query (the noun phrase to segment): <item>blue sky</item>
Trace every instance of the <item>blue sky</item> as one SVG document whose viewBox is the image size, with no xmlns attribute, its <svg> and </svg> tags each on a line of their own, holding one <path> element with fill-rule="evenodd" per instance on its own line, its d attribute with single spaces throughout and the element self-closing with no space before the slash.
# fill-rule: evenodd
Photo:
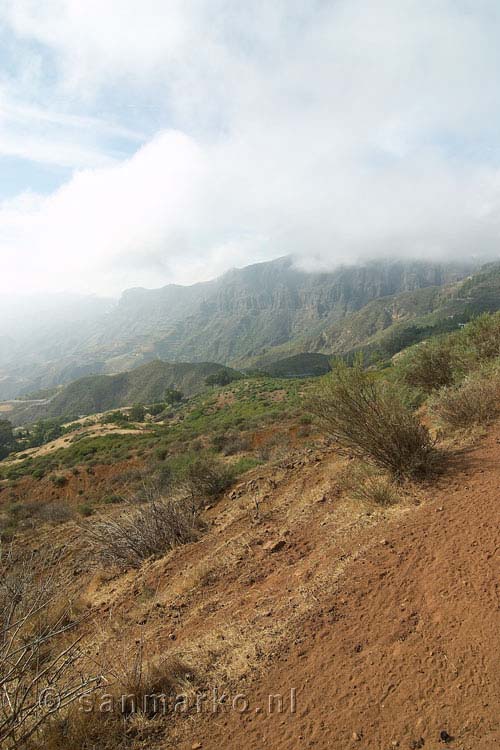
<svg viewBox="0 0 500 750">
<path fill-rule="evenodd" d="M 303 268 L 323 268 L 382 254 L 438 258 L 498 253 L 500 206 L 500 138 L 497 125 L 500 113 L 500 6 L 493 0 L 231 0 L 1 0 L 0 17 L 0 291 L 78 291 L 116 294 L 128 286 L 191 282 L 212 277 L 230 267 L 292 253 Z"/>
</svg>

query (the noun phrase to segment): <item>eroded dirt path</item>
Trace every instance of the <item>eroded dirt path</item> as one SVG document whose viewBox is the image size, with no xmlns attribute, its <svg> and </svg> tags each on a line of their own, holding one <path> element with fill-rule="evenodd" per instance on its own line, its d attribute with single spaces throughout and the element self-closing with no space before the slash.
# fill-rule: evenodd
<svg viewBox="0 0 500 750">
<path fill-rule="evenodd" d="M 316 606 L 296 628 L 296 637 L 284 651 L 278 652 L 263 675 L 249 680 L 243 687 L 251 708 L 241 715 L 234 711 L 194 717 L 178 746 L 185 748 L 256 750 L 292 750 L 311 747 L 321 750 L 420 748 L 435 750 L 444 746 L 464 750 L 495 750 L 500 747 L 499 572 L 500 566 L 500 429 L 496 429 L 474 450 L 456 460 L 455 465 L 428 492 L 426 502 L 376 527 L 374 541 L 352 558 L 335 585 L 315 592 Z M 267 713 L 268 696 L 280 693 L 287 697 L 291 688 L 296 688 L 296 712 L 291 715 L 286 697 L 284 714 Z M 320 550 L 326 530 L 316 524 L 303 543 Z"/>
</svg>

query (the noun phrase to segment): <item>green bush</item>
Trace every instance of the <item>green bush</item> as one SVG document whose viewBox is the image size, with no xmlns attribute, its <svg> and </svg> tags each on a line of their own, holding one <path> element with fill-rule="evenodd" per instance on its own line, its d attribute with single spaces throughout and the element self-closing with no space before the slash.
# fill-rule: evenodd
<svg viewBox="0 0 500 750">
<path fill-rule="evenodd" d="M 500 357 L 500 312 L 493 314 L 486 313 L 477 317 L 464 327 L 461 337 L 463 349 L 467 355 L 477 362 L 483 363 Z"/>
<path fill-rule="evenodd" d="M 325 430 L 336 442 L 340 452 L 368 461 L 389 472 L 397 481 L 406 478 L 418 478 L 428 475 L 436 466 L 438 453 L 428 431 L 408 405 L 400 386 L 375 379 L 373 374 L 365 370 L 359 358 L 352 367 L 341 361 L 337 363 L 331 374 L 325 376 L 316 394 L 310 401 L 311 410 L 316 414 Z"/>
<path fill-rule="evenodd" d="M 0 419 L 0 460 L 8 456 L 15 448 L 16 442 L 13 432 L 12 424 L 8 420 Z"/>
<path fill-rule="evenodd" d="M 229 371 L 229 370 L 222 369 L 208 376 L 205 380 L 205 384 L 210 386 L 213 385 L 219 386 L 223 386 L 227 385 L 241 377 L 239 373 Z"/>
<path fill-rule="evenodd" d="M 134 422 L 144 422 L 146 411 L 143 405 L 138 404 L 131 407 L 128 417 L 129 417 L 129 421 Z"/>
</svg>

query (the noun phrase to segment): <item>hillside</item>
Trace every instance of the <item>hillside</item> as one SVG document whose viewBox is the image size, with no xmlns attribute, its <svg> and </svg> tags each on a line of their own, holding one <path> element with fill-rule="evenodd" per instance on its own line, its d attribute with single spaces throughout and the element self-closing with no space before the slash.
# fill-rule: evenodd
<svg viewBox="0 0 500 750">
<path fill-rule="evenodd" d="M 186 287 L 170 285 L 158 290 L 132 289 L 124 293 L 118 303 L 81 301 L 81 306 L 68 312 L 68 322 L 59 322 L 54 326 L 52 313 L 40 311 L 40 320 L 30 326 L 11 326 L 7 332 L 10 337 L 0 364 L 0 399 L 53 387 L 90 374 L 114 374 L 158 358 L 172 362 L 196 362 L 211 361 L 236 367 L 257 367 L 298 353 L 319 351 L 326 354 L 330 331 L 345 318 L 377 299 L 452 284 L 468 275 L 477 263 L 433 263 L 414 261 L 378 261 L 356 266 L 344 266 L 327 273 L 306 273 L 295 268 L 290 257 L 231 271 L 212 281 Z"/>
<path fill-rule="evenodd" d="M 303 353 L 271 362 L 263 367 L 264 372 L 273 377 L 315 377 L 323 375 L 330 371 L 331 367 L 330 363 L 331 358 L 323 354 L 315 353 Z"/>
<path fill-rule="evenodd" d="M 238 372 L 214 363 L 169 363 L 157 360 L 133 370 L 115 375 L 98 375 L 81 378 L 57 391 L 55 395 L 42 403 L 13 405 L 12 411 L 7 413 L 14 424 L 23 424 L 41 418 L 88 415 L 139 403 L 151 403 L 164 401 L 167 389 L 172 388 L 179 390 L 186 396 L 192 396 L 205 388 L 206 378 L 216 373 L 225 372 L 232 378 L 241 377 Z"/>
<path fill-rule="evenodd" d="M 338 355 L 350 353 L 359 349 L 389 357 L 416 342 L 455 329 L 483 312 L 494 312 L 500 309 L 500 265 L 492 264 L 464 280 L 441 287 L 435 286 L 375 300 L 325 331 L 317 338 L 309 342 L 310 348 Z"/>
<path fill-rule="evenodd" d="M 58 452 L 42 473 L 21 471 L 0 483 L 0 516 L 11 518 L 18 550 L 36 549 L 35 565 L 54 554 L 74 613 L 86 613 L 78 627 L 91 653 L 87 669 L 106 669 L 105 694 L 136 694 L 135 664 L 144 670 L 144 680 L 156 679 L 175 664 L 175 694 L 188 694 L 187 710 L 158 717 L 118 715 L 118 732 L 109 716 L 86 714 L 84 724 L 78 721 L 78 705 L 69 722 L 54 720 L 54 730 L 39 746 L 61 750 L 90 747 L 210 750 L 225 748 L 292 750 L 309 742 L 320 750 L 344 750 L 350 747 L 415 749 L 448 746 L 462 750 L 494 750 L 500 739 L 497 707 L 500 691 L 496 634 L 500 625 L 496 589 L 500 519 L 497 497 L 500 432 L 496 423 L 471 448 L 451 451 L 445 471 L 431 482 L 401 486 L 397 502 L 386 507 L 351 496 L 347 479 L 356 467 L 313 427 L 302 434 L 303 394 L 309 385 L 296 380 L 280 382 L 243 380 L 184 405 L 183 419 L 164 426 L 149 425 L 140 432 L 95 439 L 96 452 L 84 438 Z M 110 568 L 99 560 L 84 534 L 105 519 L 118 521 L 138 507 L 127 500 L 149 480 L 155 454 L 160 466 L 169 465 L 164 453 L 186 449 L 186 440 L 195 439 L 197 446 L 213 445 L 221 430 L 241 430 L 236 448 L 234 433 L 226 461 L 237 466 L 245 455 L 249 470 L 203 510 L 205 526 L 202 537 L 145 561 L 137 568 Z M 212 709 L 214 688 L 226 701 Z M 200 712 L 194 704 L 196 694 L 207 695 Z"/>
<path fill-rule="evenodd" d="M 500 700 L 499 660 L 494 635 L 499 628 L 497 577 L 500 516 L 497 495 L 500 433 L 497 427 L 469 456 L 459 459 L 444 480 L 419 497 L 409 498 L 399 512 L 378 512 L 368 507 L 355 509 L 336 495 L 336 468 L 324 458 L 287 472 L 267 498 L 265 521 L 252 532 L 228 503 L 224 505 L 223 540 L 245 531 L 248 547 L 230 581 L 219 566 L 202 604 L 209 612 L 211 603 L 224 600 L 223 610 L 211 615 L 210 626 L 214 633 L 225 632 L 223 618 L 248 619 L 260 633 L 260 649 L 247 631 L 241 635 L 232 663 L 247 657 L 247 663 L 235 689 L 247 697 L 249 708 L 243 715 L 230 710 L 217 722 L 208 712 L 190 722 L 177 721 L 178 736 L 164 747 L 188 750 L 199 741 L 205 750 L 229 746 L 250 749 L 294 750 L 299 746 L 336 750 L 356 747 L 379 750 L 451 747 L 463 750 L 493 750 L 500 744 L 500 725 L 497 708 Z M 178 649 L 187 648 L 195 632 L 205 636 L 192 599 L 180 620 Z M 283 712 L 268 713 L 269 696 L 283 696 Z M 265 549 L 266 539 L 287 541 L 281 551 L 271 554 Z M 186 555 L 169 567 L 172 573 L 192 560 Z M 215 564 L 207 544 L 202 550 L 204 564 Z M 295 689 L 296 709 L 291 713 L 290 690 Z M 244 493 L 239 504 L 251 501 Z M 231 629 L 226 638 L 237 639 Z M 276 623 L 287 622 L 282 631 Z"/>
</svg>

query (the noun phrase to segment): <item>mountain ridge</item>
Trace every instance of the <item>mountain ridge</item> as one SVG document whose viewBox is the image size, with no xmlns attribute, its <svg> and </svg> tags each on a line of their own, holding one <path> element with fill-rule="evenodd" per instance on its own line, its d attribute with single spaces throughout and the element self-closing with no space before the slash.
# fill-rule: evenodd
<svg viewBox="0 0 500 750">
<path fill-rule="evenodd" d="M 74 315 L 75 321 L 63 321 L 54 331 L 40 321 L 35 338 L 9 343 L 0 362 L 0 399 L 13 398 L 24 393 L 64 384 L 84 375 L 120 373 L 156 359 L 172 362 L 214 362 L 239 368 L 245 368 L 306 352 L 327 354 L 338 353 L 335 346 L 328 350 L 330 339 L 335 339 L 334 328 L 375 300 L 433 287 L 442 288 L 459 281 L 477 270 L 474 262 L 431 263 L 412 260 L 390 260 L 368 261 L 360 265 L 340 266 L 333 271 L 307 272 L 296 268 L 290 256 L 231 270 L 216 279 L 187 286 L 171 284 L 152 291 L 139 287 L 126 290 L 117 303 L 87 304 L 84 316 Z"/>
</svg>

